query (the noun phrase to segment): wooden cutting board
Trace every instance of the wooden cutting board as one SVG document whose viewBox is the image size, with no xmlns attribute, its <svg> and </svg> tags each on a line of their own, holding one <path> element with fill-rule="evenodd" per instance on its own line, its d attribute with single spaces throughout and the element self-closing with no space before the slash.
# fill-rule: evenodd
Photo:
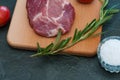
<svg viewBox="0 0 120 80">
<path fill-rule="evenodd" d="M 11 23 L 11 25 L 10 25 L 7 37 L 7 42 L 8 40 L 9 45 L 15 48 L 21 49 L 32 50 L 36 50 L 37 48 L 36 43 L 39 42 L 40 46 L 43 47 L 47 46 L 49 44 L 54 41 L 55 38 L 47 38 L 37 35 L 32 29 L 29 24 L 28 18 L 27 17 L 26 4 L 26 0 L 17 0 L 16 6 L 14 12 Z M 102 4 L 98 1 L 100 0 L 95 0 L 90 4 L 81 4 L 76 1 L 78 0 L 70 0 L 70 1 L 73 6 L 75 10 L 76 16 L 75 14 L 75 19 L 74 23 L 70 32 L 65 35 L 62 36 L 62 38 L 67 38 L 65 37 L 73 36 L 75 29 L 77 28 L 81 30 L 85 27 L 86 24 L 90 22 L 95 18 L 99 18 L 99 13 L 101 5 Z M 96 50 L 100 41 L 100 36 L 96 37 L 92 37 L 80 42 L 76 45 L 64 51 L 64 52 L 75 55 L 86 56 L 92 56 L 96 54 Z M 96 31 L 99 32 L 101 32 L 101 27 L 100 29 Z"/>
</svg>

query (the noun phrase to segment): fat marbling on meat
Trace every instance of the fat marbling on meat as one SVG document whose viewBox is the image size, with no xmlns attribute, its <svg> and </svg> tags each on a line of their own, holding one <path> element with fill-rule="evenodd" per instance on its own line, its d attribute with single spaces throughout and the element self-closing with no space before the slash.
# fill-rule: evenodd
<svg viewBox="0 0 120 80">
<path fill-rule="evenodd" d="M 64 34 L 70 31 L 71 28 L 74 21 L 75 14 L 74 9 L 70 2 L 67 0 L 27 0 L 26 6 L 27 10 L 27 11 L 29 22 L 34 31 L 38 34 L 42 36 L 48 37 L 52 37 L 57 35 L 59 29 L 63 30 L 62 31 L 62 34 Z"/>
</svg>

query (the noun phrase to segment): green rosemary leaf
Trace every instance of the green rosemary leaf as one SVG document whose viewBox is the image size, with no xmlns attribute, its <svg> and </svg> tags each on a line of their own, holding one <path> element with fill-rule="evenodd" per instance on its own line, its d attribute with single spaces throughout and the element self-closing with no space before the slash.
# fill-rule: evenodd
<svg viewBox="0 0 120 80">
<path fill-rule="evenodd" d="M 113 6 L 109 9 L 103 11 L 106 12 L 106 16 L 108 14 L 109 15 L 110 14 L 114 14 L 119 12 L 120 10 L 118 9 L 113 9 L 115 8 L 120 4 L 117 4 Z M 105 13 L 104 12 L 104 14 L 105 14 Z"/>
<path fill-rule="evenodd" d="M 78 29 L 75 29 L 75 30 L 72 42 L 74 42 L 76 39 L 78 31 Z"/>
<path fill-rule="evenodd" d="M 76 37 L 76 41 L 79 40 L 82 35 L 82 32 L 80 31 L 79 30 Z"/>
<path fill-rule="evenodd" d="M 80 29 L 79 32 L 76 28 L 74 35 L 74 37 L 72 41 L 73 43 L 77 41 L 78 39 L 79 41 L 79 39 L 82 35 Z"/>
<path fill-rule="evenodd" d="M 59 28 L 58 34 L 56 38 L 55 43 L 56 44 L 60 41 L 62 32 Z"/>
<path fill-rule="evenodd" d="M 48 52 L 53 48 L 54 44 L 53 43 L 49 44 L 45 49 L 44 52 Z"/>
<path fill-rule="evenodd" d="M 109 0 L 104 0 L 104 3 L 103 0 L 100 0 L 103 4 L 100 11 L 100 20 L 103 19 L 103 18 L 105 14 L 104 15 L 104 10 L 108 4 Z"/>
<path fill-rule="evenodd" d="M 78 39 L 79 41 L 80 37 L 84 36 L 83 37 L 82 39 L 85 39 L 87 37 L 87 33 L 90 33 L 88 32 L 92 30 L 92 27 L 93 29 L 96 23 L 96 19 L 95 19 L 83 29 L 80 36 L 79 35 L 77 39 Z"/>
<path fill-rule="evenodd" d="M 100 21 L 99 22 L 98 24 L 100 25 L 111 19 L 113 16 L 113 14 L 105 17 L 104 18 L 104 19 Z"/>
<path fill-rule="evenodd" d="M 61 34 L 62 34 L 61 30 L 59 28 L 58 34 L 54 43 L 54 45 L 51 50 L 52 51 L 54 51 L 57 47 L 59 44 L 61 38 Z"/>
<path fill-rule="evenodd" d="M 38 42 L 37 41 L 37 46 L 38 50 L 37 48 L 37 53 L 39 53 L 43 50 L 40 46 Z"/>
<path fill-rule="evenodd" d="M 96 24 L 92 30 L 87 33 L 84 39 L 85 39 L 92 35 L 99 27 L 101 25 L 112 18 L 113 15 L 109 15 L 110 16 L 106 16 L 104 19 L 100 20 L 97 21 Z"/>
<path fill-rule="evenodd" d="M 34 54 L 29 57 L 35 57 L 36 56 L 49 54 L 49 52 L 52 48 L 54 44 L 52 43 L 50 44 L 45 48 L 43 49 L 44 48 L 40 48 L 39 44 L 36 45 L 38 45 L 38 49 L 42 51 L 39 51 L 35 54 Z"/>
<path fill-rule="evenodd" d="M 111 10 L 107 10 L 107 14 L 114 14 L 119 12 L 120 10 L 118 9 L 109 9 Z"/>
<path fill-rule="evenodd" d="M 102 8 L 105 9 L 108 4 L 109 0 L 105 0 L 104 4 L 103 4 Z"/>
<path fill-rule="evenodd" d="M 59 47 L 59 48 L 63 48 L 64 47 L 68 44 L 71 39 L 71 37 L 70 37 L 66 39 L 61 41 Z"/>
<path fill-rule="evenodd" d="M 82 32 L 83 35 L 89 31 L 90 30 L 92 29 L 90 28 L 94 28 L 93 27 L 96 23 L 96 19 L 94 19 L 91 23 L 84 28 Z"/>
</svg>

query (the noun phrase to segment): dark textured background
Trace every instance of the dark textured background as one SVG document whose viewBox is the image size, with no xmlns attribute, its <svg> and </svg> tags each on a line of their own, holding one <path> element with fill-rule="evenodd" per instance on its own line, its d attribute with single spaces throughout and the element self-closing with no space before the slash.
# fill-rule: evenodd
<svg viewBox="0 0 120 80">
<path fill-rule="evenodd" d="M 108 72 L 106 72 L 100 65 L 97 56 L 90 58 L 81 57 L 71 56 L 60 55 L 54 56 L 45 56 L 38 58 L 31 58 L 28 56 L 34 53 L 34 52 L 22 50 L 14 49 L 9 46 L 6 40 L 7 33 L 9 26 L 9 22 L 5 27 L 1 28 L 0 29 L 0 80 L 120 80 L 120 73 L 118 74 L 112 74 Z M 120 36 L 120 14 L 116 14 L 113 19 L 104 25 L 103 30 L 104 31 L 109 31 L 103 35 L 102 34 L 102 39 L 109 36 Z M 9 7 L 11 11 L 11 18 L 13 13 L 16 1 L 17 0 L 0 0 L 0 5 L 5 5 Z M 110 0 L 110 3 L 108 7 L 112 6 L 111 5 L 120 3 L 120 0 Z M 120 8 L 120 4 L 118 7 Z"/>
</svg>

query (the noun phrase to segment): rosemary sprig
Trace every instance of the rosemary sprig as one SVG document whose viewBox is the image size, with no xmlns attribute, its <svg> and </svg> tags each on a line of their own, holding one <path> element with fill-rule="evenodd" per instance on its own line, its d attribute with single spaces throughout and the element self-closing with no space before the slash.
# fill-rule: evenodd
<svg viewBox="0 0 120 80">
<path fill-rule="evenodd" d="M 77 29 L 75 30 L 74 35 L 73 37 L 69 37 L 63 40 L 61 40 L 61 30 L 59 30 L 58 34 L 54 43 L 52 43 L 45 48 L 41 48 L 39 44 L 37 44 L 38 48 L 38 52 L 35 54 L 31 55 L 31 57 L 46 55 L 53 55 L 60 51 L 64 50 L 73 46 L 79 42 L 88 38 L 93 35 L 97 35 L 93 33 L 102 25 L 107 21 L 111 19 L 114 14 L 119 12 L 119 9 L 115 9 L 114 6 L 109 9 L 105 9 L 108 4 L 109 0 L 103 0 L 105 1 L 100 0 L 102 4 L 102 6 L 100 10 L 100 18 L 97 20 L 95 19 L 88 24 L 86 26 L 82 31 Z"/>
</svg>

